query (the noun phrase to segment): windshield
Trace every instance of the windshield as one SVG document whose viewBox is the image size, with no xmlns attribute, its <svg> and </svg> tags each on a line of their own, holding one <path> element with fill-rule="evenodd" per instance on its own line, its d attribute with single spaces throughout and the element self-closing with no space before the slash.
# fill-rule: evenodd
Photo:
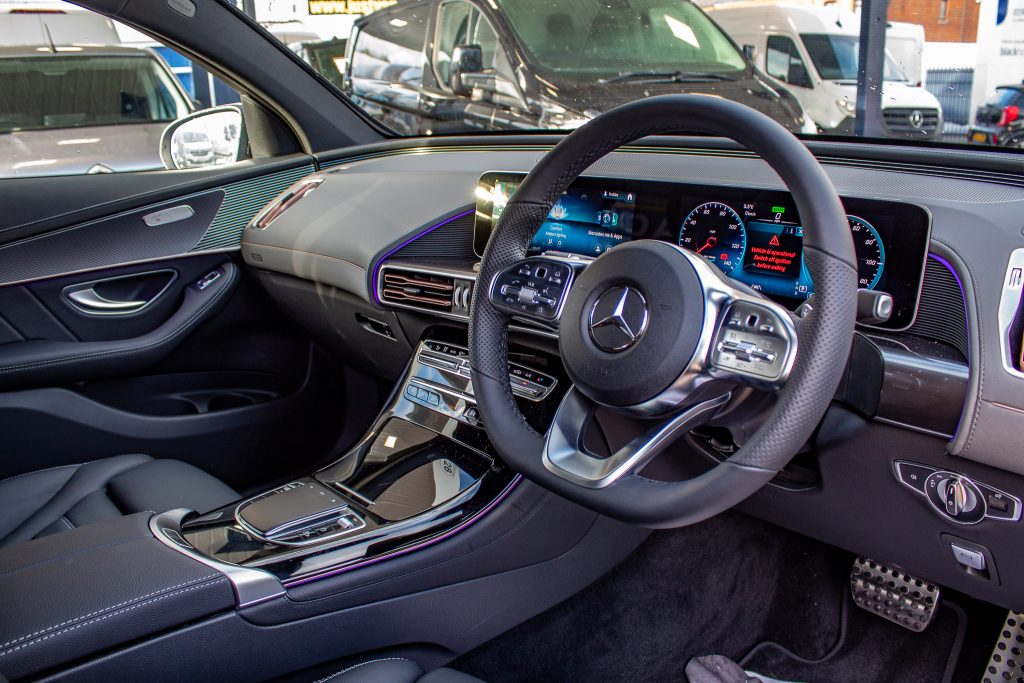
<svg viewBox="0 0 1024 683">
<path fill-rule="evenodd" d="M 844 35 L 810 34 L 804 33 L 801 37 L 812 61 L 821 78 L 825 80 L 857 82 L 859 52 L 859 37 Z M 884 80 L 904 82 L 908 80 L 887 52 L 884 67 Z"/>
<path fill-rule="evenodd" d="M 61 47 L 55 54 L 44 48 L 42 53 L 0 59 L 0 133 L 33 130 L 170 122 L 188 113 L 189 109 L 184 97 L 156 58 L 144 53 L 136 55 L 88 55 Z"/>
<path fill-rule="evenodd" d="M 585 76 L 639 73 L 708 72 L 722 74 L 735 74 L 747 68 L 743 56 L 724 34 L 694 5 L 686 1 L 640 0 L 613 2 L 602 0 L 545 3 L 532 0 L 498 0 L 498 6 L 509 19 L 512 30 L 534 62 L 539 68 L 565 75 Z"/>
<path fill-rule="evenodd" d="M 934 0 L 934 7 L 906 1 L 844 0 L 316 0 L 284 3 L 273 0 L 251 0 L 237 3 L 277 36 L 285 25 L 307 45 L 347 40 L 345 55 L 324 58 L 307 48 L 300 54 L 363 111 L 396 136 L 435 136 L 574 129 L 604 112 L 639 98 L 678 93 L 698 94 L 735 100 L 764 114 L 799 136 L 857 139 L 916 145 L 944 144 L 1006 146 L 1021 136 L 991 135 L 993 113 L 987 104 L 1001 87 L 1020 83 L 1024 76 L 1024 0 L 982 0 L 955 3 Z M 861 34 L 861 25 L 885 26 L 883 31 Z M 861 63 L 861 49 L 874 57 Z"/>
</svg>

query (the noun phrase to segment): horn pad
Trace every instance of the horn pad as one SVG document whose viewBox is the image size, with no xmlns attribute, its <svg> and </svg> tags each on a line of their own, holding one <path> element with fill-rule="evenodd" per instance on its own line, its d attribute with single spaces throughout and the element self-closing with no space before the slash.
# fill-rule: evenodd
<svg viewBox="0 0 1024 683">
<path fill-rule="evenodd" d="M 651 240 L 641 240 L 622 245 L 608 251 L 589 265 L 577 279 L 564 306 L 561 317 L 559 343 L 561 356 L 568 374 L 578 389 L 595 402 L 614 407 L 624 407 L 642 403 L 658 395 L 672 384 L 690 363 L 697 347 L 705 316 L 704 290 L 693 266 L 673 245 Z"/>
</svg>

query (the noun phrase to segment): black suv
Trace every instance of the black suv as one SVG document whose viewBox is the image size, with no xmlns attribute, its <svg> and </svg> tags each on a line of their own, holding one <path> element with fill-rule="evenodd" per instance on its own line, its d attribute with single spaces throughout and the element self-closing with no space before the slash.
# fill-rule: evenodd
<svg viewBox="0 0 1024 683">
<path fill-rule="evenodd" d="M 344 90 L 364 109 L 399 134 L 439 134 L 466 130 L 467 126 L 485 130 L 572 129 L 599 113 L 641 97 L 680 92 L 711 94 L 748 104 L 796 132 L 814 132 L 796 99 L 779 84 L 757 70 L 729 37 L 695 5 L 687 0 L 641 0 L 630 3 L 531 3 L 509 0 L 478 4 L 465 0 L 424 0 L 401 3 L 358 20 L 350 38 Z"/>
</svg>

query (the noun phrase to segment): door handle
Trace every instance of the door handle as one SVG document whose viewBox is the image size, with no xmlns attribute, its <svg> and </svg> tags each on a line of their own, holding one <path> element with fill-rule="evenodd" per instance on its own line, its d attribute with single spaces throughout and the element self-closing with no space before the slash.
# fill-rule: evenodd
<svg viewBox="0 0 1024 683">
<path fill-rule="evenodd" d="M 133 313 L 140 310 L 151 302 L 147 300 L 139 300 L 119 301 L 106 298 L 96 292 L 93 288 L 68 293 L 68 298 L 79 308 L 90 313 L 123 314 Z"/>
<path fill-rule="evenodd" d="M 177 276 L 177 272 L 171 269 L 158 270 L 78 283 L 66 287 L 61 291 L 66 303 L 79 312 L 95 316 L 125 316 L 140 312 L 150 306 L 159 298 L 167 292 Z"/>
</svg>

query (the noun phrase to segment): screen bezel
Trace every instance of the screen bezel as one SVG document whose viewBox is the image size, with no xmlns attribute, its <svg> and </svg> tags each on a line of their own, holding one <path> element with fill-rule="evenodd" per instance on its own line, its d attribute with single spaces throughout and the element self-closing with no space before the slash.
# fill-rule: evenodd
<svg viewBox="0 0 1024 683">
<path fill-rule="evenodd" d="M 887 250 L 885 277 L 876 289 L 890 293 L 894 300 L 893 314 L 885 324 L 862 327 L 901 332 L 912 326 L 916 318 L 930 242 L 932 215 L 925 207 L 912 203 L 854 197 L 840 197 L 847 213 L 867 220 L 879 231 Z M 774 188 L 740 187 L 588 176 L 580 176 L 572 185 L 596 190 L 609 189 L 634 192 L 636 196 L 632 239 L 657 239 L 678 244 L 678 233 L 684 217 L 703 202 L 720 201 L 735 207 L 744 203 L 780 202 L 792 208 L 794 221 L 801 223 L 791 193 Z M 493 228 L 493 206 L 490 199 L 495 182 L 520 183 L 525 173 L 492 171 L 482 174 L 478 185 L 474 234 L 474 251 L 481 257 Z M 772 299 L 792 308 L 798 306 L 801 299 L 772 295 Z"/>
</svg>

